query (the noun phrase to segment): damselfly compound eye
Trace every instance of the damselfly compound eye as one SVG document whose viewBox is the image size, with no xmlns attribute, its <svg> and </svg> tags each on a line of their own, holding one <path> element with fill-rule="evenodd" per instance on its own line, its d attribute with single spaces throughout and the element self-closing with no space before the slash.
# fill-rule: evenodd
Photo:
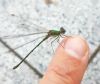
<svg viewBox="0 0 100 84">
<path fill-rule="evenodd" d="M 65 34 L 66 30 L 62 27 L 61 26 L 60 30 L 62 34 Z"/>
</svg>

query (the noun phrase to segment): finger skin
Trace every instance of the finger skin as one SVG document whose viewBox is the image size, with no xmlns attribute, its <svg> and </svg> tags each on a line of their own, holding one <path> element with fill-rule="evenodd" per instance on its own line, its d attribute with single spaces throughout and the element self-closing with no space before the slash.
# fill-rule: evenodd
<svg viewBox="0 0 100 84">
<path fill-rule="evenodd" d="M 43 78 L 41 79 L 40 84 L 80 84 L 83 77 L 85 71 L 87 67 L 89 56 L 89 48 L 86 42 L 83 38 L 79 37 L 71 37 L 69 38 L 65 38 L 61 43 L 61 45 L 65 46 L 66 42 L 70 39 L 75 38 L 73 39 L 77 40 L 76 42 L 78 43 L 77 41 L 81 42 L 81 44 L 84 46 L 82 47 L 85 52 L 84 56 L 79 56 L 80 58 L 78 59 L 76 54 L 72 53 L 68 51 L 65 51 L 64 47 L 63 49 L 62 46 L 59 45 L 53 58 Z M 81 49 L 81 46 L 79 45 L 75 45 L 71 44 L 74 46 Z"/>
</svg>

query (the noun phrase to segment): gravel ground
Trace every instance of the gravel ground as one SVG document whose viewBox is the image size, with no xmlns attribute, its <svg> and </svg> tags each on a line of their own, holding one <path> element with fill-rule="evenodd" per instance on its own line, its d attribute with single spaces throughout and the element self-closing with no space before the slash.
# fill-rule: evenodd
<svg viewBox="0 0 100 84">
<path fill-rule="evenodd" d="M 100 32 L 99 34 L 100 28 L 100 1 L 98 0 L 82 0 L 84 1 L 76 0 L 49 0 L 51 2 L 47 2 L 48 0 L 0 0 L 0 37 L 10 35 L 27 34 L 35 32 L 45 32 L 49 30 L 50 29 L 60 29 L 60 27 L 64 27 L 66 30 L 66 35 L 79 35 L 84 37 L 88 41 L 90 48 L 90 53 L 91 55 L 100 44 Z M 38 84 L 39 80 L 45 71 L 53 55 L 53 51 L 50 42 L 50 40 L 47 41 L 31 54 L 31 56 L 27 59 L 28 63 L 26 62 L 21 65 L 18 69 L 14 70 L 11 68 L 15 65 L 20 62 L 21 57 L 23 57 L 43 38 L 41 38 L 36 41 L 17 49 L 14 50 L 16 51 L 10 51 L 8 50 L 12 48 L 13 49 L 27 42 L 31 41 L 36 38 L 41 36 L 41 34 L 39 35 L 29 36 L 21 38 L 5 39 L 1 39 L 0 42 L 0 84 Z M 100 57 L 100 53 L 98 53 L 88 67 L 88 68 L 83 79 L 82 84 L 100 84 L 100 75 L 99 73 L 100 69 L 100 65 L 99 61 Z M 54 50 L 57 45 L 56 41 L 54 44 L 53 42 L 54 48 L 53 46 Z M 42 51 L 40 52 L 38 54 L 38 51 Z M 45 36 L 45 34 L 42 35 L 43 36 Z"/>
</svg>

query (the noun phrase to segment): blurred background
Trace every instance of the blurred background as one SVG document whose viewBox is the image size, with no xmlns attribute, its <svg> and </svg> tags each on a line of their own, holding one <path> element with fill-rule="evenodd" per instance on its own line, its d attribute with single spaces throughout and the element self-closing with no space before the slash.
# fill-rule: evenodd
<svg viewBox="0 0 100 84">
<path fill-rule="evenodd" d="M 83 79 L 82 84 L 100 84 L 100 33 L 100 5 L 100 1 L 98 0 L 0 0 L 0 37 L 8 36 L 12 36 L 16 35 L 25 34 L 44 32 L 46 32 L 51 29 L 54 29 L 59 30 L 61 26 L 62 28 L 63 26 L 66 31 L 66 35 L 71 36 L 77 35 L 82 36 L 86 39 L 89 45 L 90 49 L 90 58 L 89 65 Z M 45 34 L 33 35 L 17 38 L 10 38 L 6 39 L 4 38 L 0 38 L 0 84 L 38 84 L 46 69 L 54 53 L 53 50 L 55 50 L 58 45 L 57 41 L 53 43 L 53 48 L 51 46 L 52 39 L 49 39 L 37 48 L 28 58 L 24 63 L 15 70 L 12 69 L 13 67 L 14 66 L 20 62 L 22 58 L 26 56 L 35 46 L 37 44 L 41 41 L 46 34 L 44 33 Z"/>
</svg>

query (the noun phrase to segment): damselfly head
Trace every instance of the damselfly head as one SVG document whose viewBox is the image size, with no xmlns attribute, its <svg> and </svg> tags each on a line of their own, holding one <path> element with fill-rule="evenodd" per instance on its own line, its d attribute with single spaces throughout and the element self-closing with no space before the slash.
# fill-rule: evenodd
<svg viewBox="0 0 100 84">
<path fill-rule="evenodd" d="M 60 31 L 62 34 L 65 34 L 66 30 L 62 27 L 61 26 Z"/>
</svg>

